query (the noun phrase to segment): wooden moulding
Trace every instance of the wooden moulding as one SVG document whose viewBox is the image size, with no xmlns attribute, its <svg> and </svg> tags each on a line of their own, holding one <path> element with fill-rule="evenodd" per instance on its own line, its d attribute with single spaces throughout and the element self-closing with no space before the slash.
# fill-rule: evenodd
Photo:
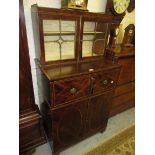
<svg viewBox="0 0 155 155">
<path fill-rule="evenodd" d="M 27 113 L 20 115 L 19 122 L 19 140 L 20 144 L 19 149 L 21 154 L 22 153 L 30 150 L 33 149 L 38 146 L 45 143 L 46 141 L 43 127 L 42 126 L 42 121 L 41 116 L 38 112 L 38 110 L 34 111 L 28 112 Z"/>
</svg>

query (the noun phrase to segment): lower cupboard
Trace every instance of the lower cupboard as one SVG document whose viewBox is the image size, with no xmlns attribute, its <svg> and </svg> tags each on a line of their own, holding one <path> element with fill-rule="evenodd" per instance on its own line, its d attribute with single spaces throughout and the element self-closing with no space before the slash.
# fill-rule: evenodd
<svg viewBox="0 0 155 155">
<path fill-rule="evenodd" d="M 56 153 L 70 145 L 75 143 L 83 139 L 88 136 L 92 135 L 98 131 L 104 131 L 106 127 L 109 115 L 110 108 L 111 104 L 111 96 L 114 92 L 112 91 L 106 93 L 98 95 L 92 96 L 83 100 L 72 102 L 67 105 L 60 108 L 60 107 L 56 109 L 51 109 L 45 101 L 42 105 L 42 109 L 48 138 L 53 149 L 53 153 Z"/>
</svg>

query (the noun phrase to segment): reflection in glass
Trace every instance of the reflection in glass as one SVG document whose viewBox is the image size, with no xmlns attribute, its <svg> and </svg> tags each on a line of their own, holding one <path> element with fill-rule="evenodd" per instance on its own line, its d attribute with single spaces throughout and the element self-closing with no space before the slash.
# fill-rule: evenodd
<svg viewBox="0 0 155 155">
<path fill-rule="evenodd" d="M 106 24 L 99 22 L 84 22 L 83 35 L 83 37 L 81 41 L 82 41 L 82 57 L 86 57 L 102 55 L 104 54 L 104 50 L 106 45 L 107 35 L 108 28 L 108 24 L 104 23 Z"/>
</svg>

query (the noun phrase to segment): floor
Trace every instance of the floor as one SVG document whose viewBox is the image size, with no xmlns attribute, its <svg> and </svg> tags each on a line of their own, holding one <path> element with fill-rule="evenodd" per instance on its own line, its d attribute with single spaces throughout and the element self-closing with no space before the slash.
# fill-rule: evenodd
<svg viewBox="0 0 155 155">
<path fill-rule="evenodd" d="M 107 139 L 108 139 L 117 133 L 126 128 L 127 128 L 135 123 L 135 108 L 132 108 L 128 110 L 119 114 L 115 115 L 115 116 L 110 118 L 108 122 L 107 128 L 106 128 L 105 132 L 101 133 L 98 133 L 93 136 L 90 137 L 84 140 L 69 148 L 60 153 L 60 155 L 79 155 L 84 152 L 85 152 L 91 148 L 96 146 L 99 143 L 103 142 Z M 36 147 L 36 152 L 32 155 L 51 155 L 51 151 L 50 147 L 47 143 L 43 145 L 37 148 Z"/>
</svg>

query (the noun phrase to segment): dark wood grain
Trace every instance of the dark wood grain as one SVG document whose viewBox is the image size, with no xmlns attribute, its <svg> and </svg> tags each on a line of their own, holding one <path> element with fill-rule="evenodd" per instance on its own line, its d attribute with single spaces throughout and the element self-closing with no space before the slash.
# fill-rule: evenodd
<svg viewBox="0 0 155 155">
<path fill-rule="evenodd" d="M 33 88 L 32 81 L 31 69 L 30 65 L 29 52 L 27 40 L 24 12 L 23 5 L 23 1 L 21 0 L 19 2 L 19 152 L 22 153 L 31 149 L 33 149 L 38 146 L 46 142 L 46 141 L 43 129 L 41 116 L 39 113 L 38 108 L 35 104 Z"/>
<path fill-rule="evenodd" d="M 33 90 L 32 79 L 30 63 L 29 56 L 29 52 L 26 33 L 25 21 L 23 8 L 22 1 L 23 0 L 20 0 L 19 10 L 19 93 L 19 99 L 20 105 L 19 103 L 20 112 L 22 112 L 25 110 L 33 110 L 35 109 L 34 102 L 34 97 Z"/>
<path fill-rule="evenodd" d="M 88 100 L 84 100 L 84 101 L 75 102 L 73 105 L 69 106 L 56 110 L 52 111 L 52 124 L 53 128 L 52 130 L 53 136 L 52 141 L 53 139 L 53 144 L 55 151 L 59 150 L 59 149 L 69 145 L 78 140 L 84 136 L 86 130 L 85 123 L 86 122 L 87 106 Z"/>
<path fill-rule="evenodd" d="M 65 64 L 53 66 L 41 66 L 41 70 L 50 81 L 61 79 L 68 78 L 66 77 L 71 77 L 75 76 L 88 74 L 92 73 L 93 72 L 104 71 L 119 67 L 120 68 L 121 66 L 116 64 L 112 64 L 112 63 L 107 61 L 107 60 L 103 58 L 99 58 L 101 59 L 97 61 L 90 61 L 77 64 L 78 63 L 72 64 Z M 93 69 L 93 71 L 91 72 L 90 71 L 90 69 Z"/>
<path fill-rule="evenodd" d="M 52 97 L 54 98 L 54 106 L 56 106 L 60 104 L 62 104 L 66 102 L 73 101 L 73 100 L 81 98 L 89 95 L 89 85 L 90 81 L 89 80 L 89 76 L 81 76 L 83 77 L 71 78 L 72 79 L 67 78 L 66 80 L 62 80 L 56 81 L 54 82 L 52 87 L 53 89 L 53 93 Z M 73 89 L 73 93 L 72 91 Z"/>
<path fill-rule="evenodd" d="M 88 119 L 87 117 L 88 125 L 88 132 L 91 132 L 95 130 L 95 131 L 99 129 L 105 130 L 103 129 L 106 127 L 109 115 L 110 108 L 111 106 L 111 102 L 112 98 L 111 97 L 113 94 L 113 92 L 108 92 L 108 93 L 92 97 L 90 100 L 88 107 Z"/>
<path fill-rule="evenodd" d="M 115 71 L 113 68 L 113 70 L 105 72 L 98 72 L 96 75 L 95 72 L 92 76 L 93 83 L 94 87 L 93 92 L 94 94 L 105 91 L 112 89 L 114 89 L 114 88 L 117 84 L 118 79 L 119 75 L 119 71 L 121 70 L 116 69 Z"/>
<path fill-rule="evenodd" d="M 135 103 L 135 81 L 135 58 L 134 47 L 127 48 L 119 45 L 118 47 L 111 49 L 113 52 L 112 54 L 115 53 L 115 58 L 110 60 L 114 61 L 114 62 L 122 65 L 122 67 L 119 78 L 118 83 L 116 88 L 114 97 L 112 102 L 112 106 L 110 112 L 110 116 L 113 116 L 119 113 L 132 107 L 134 107 Z M 108 49 L 107 51 L 109 52 Z"/>
<path fill-rule="evenodd" d="M 46 131 L 48 139 L 52 148 L 54 154 L 58 154 L 62 150 L 78 142 L 79 141 L 100 131 L 104 131 L 106 127 L 110 111 L 111 103 L 115 88 L 117 84 L 119 75 L 122 66 L 111 60 L 115 59 L 115 54 L 111 55 L 108 57 L 106 52 L 107 38 L 109 34 L 110 30 L 109 28 L 107 32 L 107 36 L 104 35 L 105 39 L 104 45 L 102 50 L 100 43 L 95 45 L 95 51 L 103 53 L 99 56 L 84 58 L 82 58 L 82 45 L 83 33 L 84 22 L 88 21 L 97 23 L 97 30 L 101 32 L 105 32 L 104 24 L 108 24 L 110 29 L 111 22 L 117 23 L 121 18 L 119 17 L 115 18 L 110 15 L 102 13 L 95 13 L 70 10 L 48 8 L 42 7 L 37 7 L 35 4 L 31 9 L 33 17 L 32 20 L 34 29 L 37 28 L 38 31 L 34 30 L 34 33 L 38 33 L 33 35 L 39 40 L 37 45 L 41 48 L 37 48 L 39 55 L 37 61 L 39 66 L 42 73 L 42 81 L 38 81 L 43 84 L 43 94 L 44 102 L 42 105 L 42 115 L 44 120 L 44 124 Z M 75 20 L 77 21 L 76 38 L 76 47 L 75 52 L 76 58 L 73 60 L 46 62 L 45 57 L 43 34 L 43 30 L 42 21 L 45 19 L 52 19 Z M 96 35 L 97 38 L 100 39 L 102 35 Z M 104 84 L 105 80 L 107 82 Z"/>
<path fill-rule="evenodd" d="M 133 11 L 135 8 L 135 0 L 130 0 L 130 2 L 129 6 L 127 10 L 129 13 Z"/>
</svg>

